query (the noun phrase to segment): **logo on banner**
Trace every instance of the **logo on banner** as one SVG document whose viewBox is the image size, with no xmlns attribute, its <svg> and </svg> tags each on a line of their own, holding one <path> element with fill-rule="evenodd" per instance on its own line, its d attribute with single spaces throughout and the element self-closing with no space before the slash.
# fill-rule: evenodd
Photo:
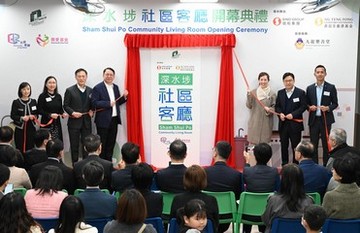
<svg viewBox="0 0 360 233">
<path fill-rule="evenodd" d="M 281 21 L 282 22 L 280 18 L 279 17 L 275 17 L 273 20 L 273 24 L 276 26 L 277 26 L 281 25 Z"/>
<path fill-rule="evenodd" d="M 47 18 L 46 15 L 43 15 L 41 10 L 39 9 L 37 10 L 36 10 L 30 13 L 30 20 L 29 24 L 34 26 L 43 23 L 46 18 Z"/>
<path fill-rule="evenodd" d="M 176 50 L 172 52 L 172 56 L 170 57 L 175 58 L 179 58 L 180 56 L 180 54 L 178 50 Z"/>
<path fill-rule="evenodd" d="M 29 45 L 25 40 L 21 40 L 20 37 L 20 35 L 16 33 L 10 33 L 9 35 L 8 33 L 7 40 L 8 38 L 8 43 L 19 49 L 25 49 L 29 47 L 30 47 L 30 43 Z"/>
<path fill-rule="evenodd" d="M 45 47 L 48 44 L 50 40 L 49 35 L 48 37 L 45 33 L 43 36 L 40 34 L 36 37 L 36 41 L 41 47 Z"/>
<path fill-rule="evenodd" d="M 303 38 L 298 38 L 295 44 L 295 47 L 298 49 L 303 49 L 304 45 L 304 43 L 302 39 Z"/>
</svg>

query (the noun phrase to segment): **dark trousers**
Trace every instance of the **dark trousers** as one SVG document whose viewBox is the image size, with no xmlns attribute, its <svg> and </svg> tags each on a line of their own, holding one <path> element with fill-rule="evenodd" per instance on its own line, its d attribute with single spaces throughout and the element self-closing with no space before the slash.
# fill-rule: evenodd
<svg viewBox="0 0 360 233">
<path fill-rule="evenodd" d="M 297 131 L 295 132 L 291 129 L 290 124 L 290 122 L 285 122 L 284 126 L 283 126 L 279 132 L 280 136 L 281 149 L 282 165 L 289 163 L 289 152 L 288 154 L 289 141 L 290 139 L 293 157 L 293 163 L 298 163 L 295 159 L 295 155 L 294 151 L 297 145 L 300 143 L 301 139 L 301 131 Z"/>
<path fill-rule="evenodd" d="M 118 127 L 118 123 L 116 117 L 112 117 L 111 122 L 109 128 L 101 128 L 97 127 L 97 132 L 101 139 L 102 147 L 102 151 L 100 155 L 100 157 L 109 161 L 112 161 L 113 152 L 116 141 Z"/>
<path fill-rule="evenodd" d="M 84 159 L 86 158 L 88 154 L 85 150 L 83 146 L 84 144 L 84 138 L 90 134 L 91 134 L 91 129 L 87 129 L 83 128 L 79 129 L 68 128 L 70 144 L 70 146 L 72 161 L 73 164 L 78 161 L 79 157 L 79 152 L 80 140 L 82 145 L 81 149 L 82 153 L 82 158 Z"/>
<path fill-rule="evenodd" d="M 24 125 L 23 129 L 17 128 L 16 126 L 14 135 L 15 143 L 16 148 L 20 150 L 23 154 L 28 150 L 34 148 L 34 137 L 36 129 L 30 120 L 29 122 L 25 122 Z M 24 131 L 25 129 L 25 123 L 26 125 L 26 132 Z M 25 151 L 24 148 L 24 143 L 26 143 L 25 147 Z M 24 133 L 25 135 L 26 138 L 24 138 Z"/>
<path fill-rule="evenodd" d="M 325 167 L 329 158 L 329 153 L 327 145 L 328 145 L 324 123 L 322 115 L 318 117 L 316 117 L 314 122 L 310 127 L 310 141 L 313 143 L 314 147 L 314 154 L 313 159 L 317 164 L 318 162 L 318 149 L 319 139 L 321 138 L 323 150 L 323 164 Z M 327 125 L 328 133 L 330 132 L 331 128 L 331 124 Z"/>
</svg>

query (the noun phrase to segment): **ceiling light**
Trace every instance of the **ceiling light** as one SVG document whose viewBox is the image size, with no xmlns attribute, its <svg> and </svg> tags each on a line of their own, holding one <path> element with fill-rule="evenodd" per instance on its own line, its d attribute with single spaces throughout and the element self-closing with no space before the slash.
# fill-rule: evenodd
<svg viewBox="0 0 360 233">
<path fill-rule="evenodd" d="M 180 3 L 214 3 L 218 2 L 218 0 L 180 0 Z"/>
</svg>

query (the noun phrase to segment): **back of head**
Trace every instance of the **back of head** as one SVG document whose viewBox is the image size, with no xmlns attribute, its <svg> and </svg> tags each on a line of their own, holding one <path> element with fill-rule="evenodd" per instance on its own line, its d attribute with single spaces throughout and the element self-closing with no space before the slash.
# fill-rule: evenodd
<svg viewBox="0 0 360 233">
<path fill-rule="evenodd" d="M 265 165 L 268 163 L 272 156 L 272 149 L 270 145 L 266 143 L 260 143 L 256 145 L 255 146 L 253 152 L 258 165 Z"/>
<path fill-rule="evenodd" d="M 184 160 L 186 156 L 187 152 L 187 147 L 185 143 L 181 140 L 179 139 L 175 139 L 170 145 L 169 149 L 169 153 L 171 158 L 177 160 Z"/>
<path fill-rule="evenodd" d="M 0 142 L 7 143 L 11 142 L 13 139 L 14 131 L 11 127 L 7 126 L 3 126 L 1 127 L 0 128 Z"/>
<path fill-rule="evenodd" d="M 310 230 L 315 231 L 320 231 L 327 217 L 325 209 L 321 206 L 317 205 L 309 205 L 304 208 L 304 214 L 303 218 L 306 222 Z"/>
<path fill-rule="evenodd" d="M 48 157 L 58 158 L 60 156 L 60 152 L 64 149 L 63 142 L 59 139 L 55 139 L 53 140 L 49 140 L 46 146 L 46 150 Z"/>
<path fill-rule="evenodd" d="M 10 192 L 4 196 L 0 201 L 0 214 L 1 218 L 0 225 L 0 232 L 29 232 L 31 226 L 35 224 L 34 220 L 28 212 L 26 207 L 24 198 L 21 194 L 14 192 Z"/>
<path fill-rule="evenodd" d="M 84 138 L 84 146 L 85 150 L 89 153 L 92 153 L 97 151 L 101 144 L 101 139 L 99 135 L 91 134 Z"/>
<path fill-rule="evenodd" d="M 145 200 L 141 193 L 135 189 L 126 189 L 120 197 L 118 203 L 116 215 L 116 220 L 121 223 L 124 223 L 128 225 L 143 223 L 147 215 L 147 209 Z"/>
<path fill-rule="evenodd" d="M 4 165 L 5 164 L 0 163 L 0 186 L 4 185 L 6 181 L 8 181 L 10 177 L 10 168 L 9 170 L 8 166 Z M 2 191 L 1 189 L 0 191 Z"/>
<path fill-rule="evenodd" d="M 49 165 L 45 167 L 41 170 L 41 171 L 37 181 L 36 182 L 35 189 L 39 191 L 39 195 L 43 195 L 47 193 L 51 194 L 52 192 L 56 192 L 62 189 L 63 181 L 63 175 L 61 169 L 55 166 Z"/>
<path fill-rule="evenodd" d="M 58 225 L 56 227 L 56 232 L 59 233 L 66 233 L 75 232 L 75 228 L 78 223 L 83 221 L 84 219 L 84 209 L 83 205 L 81 201 L 78 197 L 70 195 L 69 194 L 62 202 L 60 208 Z"/>
<path fill-rule="evenodd" d="M 126 142 L 122 147 L 121 149 L 122 159 L 126 164 L 135 164 L 139 158 L 139 154 L 140 150 L 139 146 L 131 142 Z"/>
<path fill-rule="evenodd" d="M 146 190 L 150 189 L 153 179 L 154 173 L 151 167 L 151 166 L 146 163 L 139 163 L 137 166 L 133 167 L 132 172 L 132 180 L 135 188 L 139 190 Z"/>
<path fill-rule="evenodd" d="M 207 175 L 205 171 L 201 166 L 197 165 L 193 165 L 189 167 L 185 171 L 184 175 L 183 182 L 185 190 L 187 190 L 193 192 L 199 192 L 204 189 L 207 185 Z"/>
<path fill-rule="evenodd" d="M 41 128 L 37 130 L 34 135 L 34 142 L 36 147 L 41 147 L 45 142 L 46 141 L 50 139 L 50 133 L 48 129 L 44 128 Z"/>
<path fill-rule="evenodd" d="M 330 141 L 331 140 L 334 140 L 336 146 L 342 145 L 342 144 L 346 143 L 347 138 L 347 134 L 345 130 L 341 128 L 334 128 L 336 129 L 331 129 L 329 136 Z"/>
<path fill-rule="evenodd" d="M 342 156 L 335 158 L 333 165 L 333 169 L 334 169 L 338 176 L 340 176 L 340 180 L 338 180 L 342 183 L 349 184 L 355 182 L 356 182 L 357 176 L 357 172 L 356 170 L 357 166 L 356 162 L 350 153 L 347 153 Z"/>
<path fill-rule="evenodd" d="M 87 186 L 98 186 L 102 181 L 104 177 L 104 168 L 99 162 L 95 161 L 91 161 L 85 164 L 82 171 L 83 177 Z"/>
<path fill-rule="evenodd" d="M 17 162 L 16 149 L 9 145 L 5 145 L 0 147 L 0 163 L 1 163 L 9 167 L 15 166 Z"/>
<path fill-rule="evenodd" d="M 300 152 L 303 157 L 306 158 L 313 158 L 314 152 L 314 148 L 313 144 L 309 141 L 301 141 L 297 146 L 295 150 L 296 151 Z"/>
<path fill-rule="evenodd" d="M 232 146 L 226 141 L 221 141 L 217 142 L 217 143 L 215 147 L 215 149 L 218 155 L 224 159 L 228 159 L 232 150 Z"/>
<path fill-rule="evenodd" d="M 281 181 L 280 190 L 280 194 L 285 198 L 287 206 L 288 206 L 289 210 L 294 212 L 298 211 L 299 208 L 298 203 L 301 199 L 305 198 L 304 181 L 303 173 L 301 169 L 295 164 L 286 164 L 286 165 L 282 167 Z"/>
</svg>

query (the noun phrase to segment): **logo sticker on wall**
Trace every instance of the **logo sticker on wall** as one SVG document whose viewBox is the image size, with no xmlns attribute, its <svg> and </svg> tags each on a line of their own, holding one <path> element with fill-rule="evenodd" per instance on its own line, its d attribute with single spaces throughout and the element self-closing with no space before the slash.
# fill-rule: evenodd
<svg viewBox="0 0 360 233">
<path fill-rule="evenodd" d="M 40 34 L 36 37 L 36 41 L 41 47 L 45 47 L 48 44 L 50 40 L 49 35 L 48 37 L 45 33 L 43 36 Z"/>
<path fill-rule="evenodd" d="M 60 45 L 67 44 L 69 43 L 69 39 L 66 37 L 51 37 L 46 34 L 41 35 L 40 33 L 36 38 L 36 42 L 42 47 L 44 47 L 48 45 L 49 43 L 53 45 Z"/>
<path fill-rule="evenodd" d="M 43 15 L 41 10 L 39 9 L 37 10 L 36 10 L 30 13 L 30 20 L 29 24 L 33 26 L 38 25 L 44 22 L 45 19 L 47 18 L 46 15 Z"/>
<path fill-rule="evenodd" d="M 22 40 L 20 39 L 20 35 L 16 33 L 10 33 L 9 35 L 8 33 L 7 40 L 8 38 L 8 43 L 19 49 L 26 49 L 31 46 L 30 45 L 30 44 L 25 41 L 27 40 Z"/>
</svg>

